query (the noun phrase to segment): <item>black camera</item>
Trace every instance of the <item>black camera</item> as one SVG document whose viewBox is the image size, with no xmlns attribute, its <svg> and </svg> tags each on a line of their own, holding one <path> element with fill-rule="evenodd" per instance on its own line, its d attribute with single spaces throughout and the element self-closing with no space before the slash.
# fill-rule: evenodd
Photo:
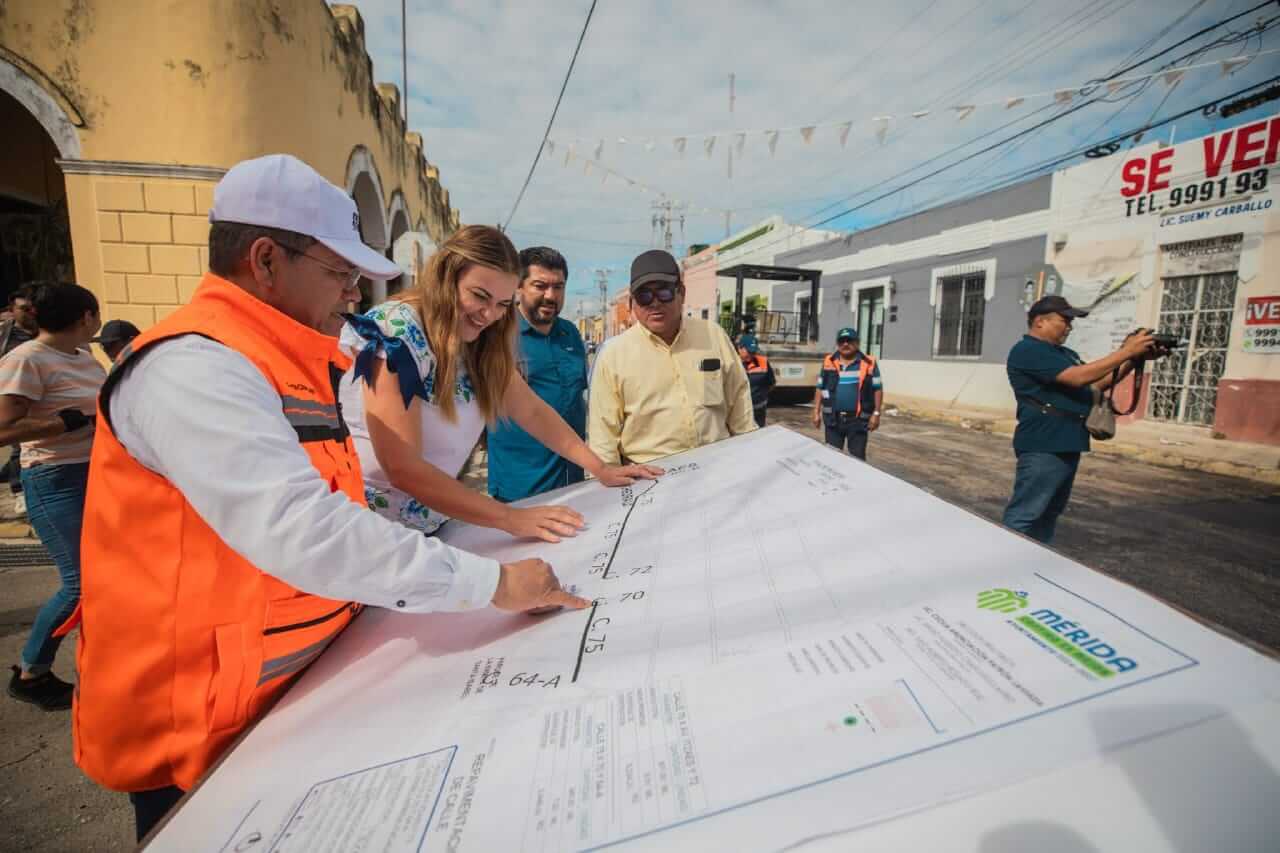
<svg viewBox="0 0 1280 853">
<path fill-rule="evenodd" d="M 1186 345 L 1184 341 L 1177 334 L 1160 332 L 1143 328 L 1138 328 L 1129 334 L 1126 339 L 1145 332 L 1150 333 L 1157 347 L 1163 350 L 1170 350 L 1179 348 Z"/>
</svg>

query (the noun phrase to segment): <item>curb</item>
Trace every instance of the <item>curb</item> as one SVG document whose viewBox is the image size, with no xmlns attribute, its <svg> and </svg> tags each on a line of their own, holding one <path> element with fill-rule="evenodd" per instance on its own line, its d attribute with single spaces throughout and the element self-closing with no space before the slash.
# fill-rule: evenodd
<svg viewBox="0 0 1280 853">
<path fill-rule="evenodd" d="M 1280 470 L 1248 466 L 1228 461 L 1189 455 L 1113 439 L 1107 442 L 1092 442 L 1092 451 L 1109 455 L 1125 456 L 1145 463 L 1168 468 L 1199 471 L 1238 478 L 1271 485 L 1280 485 Z M 886 413 L 895 409 L 899 414 L 923 420 L 953 424 L 970 430 L 1008 437 L 1012 437 L 1016 424 L 1016 418 L 983 417 L 976 414 L 963 415 L 909 404 L 886 402 Z M 1118 435 L 1122 435 L 1123 425 Z"/>
</svg>

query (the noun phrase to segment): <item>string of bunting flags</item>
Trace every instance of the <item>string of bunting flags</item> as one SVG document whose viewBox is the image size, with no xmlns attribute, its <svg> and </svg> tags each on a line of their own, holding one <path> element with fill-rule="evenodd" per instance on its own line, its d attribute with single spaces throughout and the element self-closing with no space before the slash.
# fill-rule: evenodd
<svg viewBox="0 0 1280 853">
<path fill-rule="evenodd" d="M 616 170 L 604 165 L 600 160 L 603 151 L 601 146 L 596 146 L 594 159 L 578 153 L 574 144 L 570 143 L 565 146 L 562 166 L 567 168 L 579 160 L 583 165 L 583 175 L 590 177 L 594 173 L 600 174 L 602 184 L 608 184 L 610 180 L 634 190 L 662 198 L 669 198 L 674 206 L 688 213 L 720 215 L 730 211 L 722 208 L 712 208 L 699 205 L 685 199 L 671 198 L 667 193 L 644 182 L 627 176 Z M 558 145 L 549 138 L 544 141 L 546 155 L 553 158 Z"/>
<path fill-rule="evenodd" d="M 775 155 L 781 136 L 797 132 L 803 145 L 810 145 L 819 131 L 835 130 L 841 148 L 845 147 L 854 128 L 866 120 L 872 123 L 877 143 L 884 144 L 892 124 L 897 121 L 917 121 L 933 115 L 950 114 L 958 121 L 964 121 L 977 111 L 993 107 L 1011 110 L 1033 101 L 1051 98 L 1058 105 L 1071 105 L 1078 97 L 1087 97 L 1100 86 L 1104 86 L 1110 96 L 1134 85 L 1159 79 L 1172 89 L 1190 72 L 1218 67 L 1222 76 L 1228 76 L 1259 57 L 1280 53 L 1279 48 L 1252 54 L 1162 70 L 1147 74 L 1114 79 L 1101 84 L 1095 81 L 1078 86 L 1006 97 L 992 101 L 956 104 L 942 109 L 922 109 L 914 111 L 775 128 L 714 130 L 673 135 L 627 134 L 604 136 L 560 136 L 546 139 L 546 143 L 553 151 L 558 145 L 567 149 L 565 166 L 579 148 L 591 150 L 593 155 L 586 168 L 598 168 L 604 172 L 604 181 L 612 174 L 623 178 L 599 165 L 605 154 L 607 141 L 615 138 L 619 150 L 631 145 L 650 152 L 669 146 L 679 157 L 684 157 L 691 144 L 697 146 L 699 139 L 705 157 L 710 158 L 720 143 L 733 146 L 735 156 L 742 156 L 749 136 L 762 138 L 771 157 Z"/>
</svg>

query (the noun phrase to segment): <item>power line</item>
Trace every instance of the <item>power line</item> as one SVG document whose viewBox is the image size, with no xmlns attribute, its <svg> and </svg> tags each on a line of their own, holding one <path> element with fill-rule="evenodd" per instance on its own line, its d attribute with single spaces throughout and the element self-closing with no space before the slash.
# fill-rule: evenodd
<svg viewBox="0 0 1280 853">
<path fill-rule="evenodd" d="M 895 179 L 906 175 L 988 137 L 995 135 L 1000 131 L 1027 118 L 1054 106 L 1050 104 L 1030 114 L 1003 124 L 968 141 L 938 154 L 871 186 L 818 209 L 810 217 L 815 216 L 866 193 Z M 1040 122 L 962 159 L 950 165 L 957 165 L 1036 131 L 1052 123 L 1095 103 L 1106 100 L 1105 96 L 1098 96 L 1071 106 Z M 1162 66 L 1162 70 L 1197 54 L 1201 54 L 1212 48 L 1231 43 L 1231 39 L 1227 38 L 1189 52 Z M 1168 52 L 1167 49 L 1098 80 L 1097 85 L 1113 80 L 1136 67 L 1147 63 Z M 1237 15 L 1198 32 L 1202 34 L 1214 28 L 1223 26 L 1240 16 Z M 831 222 L 833 218 L 829 217 L 809 227 Z M 1187 39 L 1182 39 L 1176 46 L 1186 43 Z M 856 209 L 860 209 L 867 205 L 859 205 Z M 1271 4 L 1277 0 L 1270 0 Z M 1273 19 L 1266 24 L 1273 23 Z"/>
<path fill-rule="evenodd" d="M 1144 132 L 1163 126 L 1186 116 L 1199 112 L 1224 100 L 1237 97 L 1252 90 L 1275 83 L 1280 80 L 1280 75 L 1244 88 L 1220 98 L 1215 99 L 1153 123 L 1148 122 L 1141 126 L 1116 135 L 1100 143 L 1091 143 L 1086 147 L 1079 148 L 1048 163 L 1036 166 L 1033 171 L 1037 172 L 1082 155 L 1085 151 L 1112 142 L 1122 141 L 1139 132 Z M 995 148 L 1034 129 L 1034 127 L 965 157 L 867 201 L 842 211 L 814 224 L 809 227 L 817 227 L 866 207 L 895 193 L 911 187 L 945 171 Z M 1028 170 L 1023 173 L 1029 177 L 1032 170 Z"/>
<path fill-rule="evenodd" d="M 532 178 L 544 149 L 569 82 L 592 17 L 597 4 L 597 0 L 592 0 L 576 45 L 568 68 L 549 120 L 530 168 L 509 215 L 503 227 L 504 232 L 509 226 L 517 211 Z"/>
<path fill-rule="evenodd" d="M 1148 122 L 1139 127 L 1117 134 L 1101 142 L 1093 142 L 1006 176 L 979 190 L 967 192 L 957 198 L 941 203 L 947 204 L 982 195 L 1027 179 L 1075 158 L 1096 147 L 1122 141 L 1138 133 L 1158 128 L 1184 117 L 1204 110 L 1254 90 L 1279 82 L 1280 75 L 1242 88 L 1156 122 Z M 1037 129 L 1038 125 L 1022 131 L 924 175 L 883 193 L 865 202 L 850 207 L 805 227 L 816 228 L 869 206 L 892 195 L 909 189 L 937 175 L 999 147 Z M 913 215 L 926 207 L 938 206 L 935 200 L 931 200 L 919 209 L 898 218 Z M 780 239 L 755 248 L 756 251 L 780 244 Z M 1075 109 L 1089 105 L 1093 101 L 1086 101 Z M 914 171 L 918 165 L 894 177 Z M 872 186 L 884 186 L 891 178 Z M 848 198 L 867 193 L 869 189 Z M 1059 117 L 1052 117 L 1045 122 L 1054 120 Z"/>
</svg>

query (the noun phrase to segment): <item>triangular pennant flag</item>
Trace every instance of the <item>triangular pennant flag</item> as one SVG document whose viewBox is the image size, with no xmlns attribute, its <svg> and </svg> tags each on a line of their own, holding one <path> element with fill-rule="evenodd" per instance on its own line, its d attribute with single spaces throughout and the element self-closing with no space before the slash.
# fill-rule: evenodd
<svg viewBox="0 0 1280 853">
<path fill-rule="evenodd" d="M 876 136 L 879 144 L 883 145 L 886 139 L 891 117 L 887 116 L 882 116 L 873 119 L 878 125 L 876 132 Z"/>
<path fill-rule="evenodd" d="M 1025 99 L 1022 97 L 1011 97 L 1006 100 L 1005 107 L 1007 109 L 1012 109 L 1024 103 Z"/>
<path fill-rule="evenodd" d="M 1222 71 L 1222 75 L 1226 76 L 1230 74 L 1236 69 L 1250 62 L 1252 58 L 1230 58 L 1222 61 L 1221 65 Z"/>
<path fill-rule="evenodd" d="M 1145 129 L 1135 134 L 1132 138 L 1132 142 L 1135 144 L 1139 143 L 1145 134 Z"/>
<path fill-rule="evenodd" d="M 589 160 L 584 160 L 584 175 L 589 175 L 591 170 L 592 161 L 588 159 Z"/>
<path fill-rule="evenodd" d="M 815 126 L 801 127 L 800 132 L 802 139 L 805 144 L 810 144 L 815 130 Z"/>
<path fill-rule="evenodd" d="M 1107 87 L 1108 94 L 1115 94 L 1126 86 L 1128 82 L 1121 80 L 1113 80 L 1108 82 Z"/>
<path fill-rule="evenodd" d="M 566 150 L 564 162 L 564 166 L 567 167 L 572 159 L 574 155 L 574 147 L 571 143 Z"/>
<path fill-rule="evenodd" d="M 1180 69 L 1165 73 L 1162 78 L 1166 84 L 1170 86 L 1176 85 L 1183 77 L 1186 72 Z"/>
<path fill-rule="evenodd" d="M 673 144 L 676 151 L 680 156 L 683 156 L 686 149 L 687 137 L 676 137 Z"/>
<path fill-rule="evenodd" d="M 742 157 L 747 135 L 746 132 L 738 132 L 736 136 L 735 144 L 737 156 Z"/>
<path fill-rule="evenodd" d="M 546 151 L 548 156 L 554 156 L 555 145 L 554 141 L 549 138 L 545 140 Z"/>
<path fill-rule="evenodd" d="M 976 107 L 975 105 L 959 105 L 951 108 L 956 112 L 958 121 L 962 121 L 965 119 L 975 111 Z"/>
<path fill-rule="evenodd" d="M 593 153 L 594 154 L 593 159 L 598 161 L 602 159 L 604 144 L 604 140 L 599 140 L 597 143 Z"/>
<path fill-rule="evenodd" d="M 1070 104 L 1073 98 L 1073 94 L 1072 90 L 1059 90 L 1054 93 L 1054 98 L 1057 103 L 1062 104 Z"/>
<path fill-rule="evenodd" d="M 852 126 L 852 122 L 846 122 L 840 125 L 839 141 L 842 148 L 845 147 Z"/>
<path fill-rule="evenodd" d="M 922 110 L 911 113 L 913 118 L 918 119 L 928 116 L 930 114 L 930 110 Z"/>
<path fill-rule="evenodd" d="M 704 151 L 707 157 L 711 156 L 717 140 L 717 137 L 713 135 L 705 138 L 703 143 Z"/>
<path fill-rule="evenodd" d="M 775 154 L 780 131 L 774 130 L 770 130 L 765 132 L 768 147 L 771 157 Z"/>
<path fill-rule="evenodd" d="M 601 182 L 603 184 L 607 184 L 610 173 L 608 170 L 603 170 L 602 178 Z"/>
</svg>

